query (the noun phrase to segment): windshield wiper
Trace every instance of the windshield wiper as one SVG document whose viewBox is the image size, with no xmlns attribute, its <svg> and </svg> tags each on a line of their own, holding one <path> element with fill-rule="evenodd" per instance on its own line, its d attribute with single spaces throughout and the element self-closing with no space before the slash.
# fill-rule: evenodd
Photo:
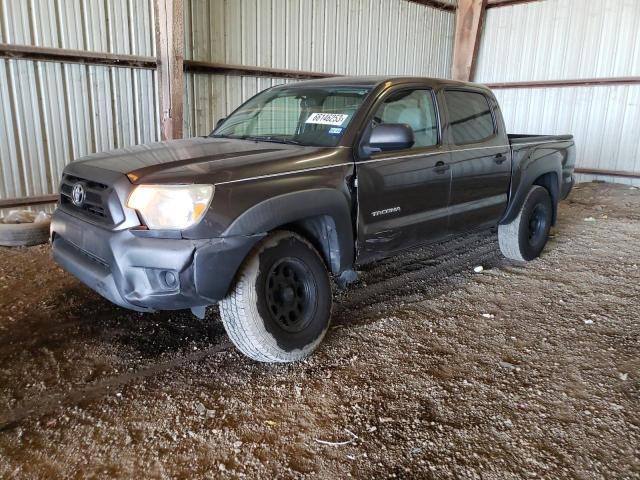
<svg viewBox="0 0 640 480">
<path fill-rule="evenodd" d="M 241 135 L 240 136 L 219 134 L 209 135 L 214 138 L 222 138 L 235 139 L 257 141 L 276 143 L 287 144 L 300 145 L 304 145 L 300 142 L 292 139 L 288 139 L 284 137 L 272 136 Z"/>
<path fill-rule="evenodd" d="M 246 135 L 238 137 L 237 138 L 245 140 L 262 141 L 266 142 L 288 144 L 301 145 L 301 143 L 295 140 L 282 137 L 272 136 L 258 136 Z"/>
</svg>

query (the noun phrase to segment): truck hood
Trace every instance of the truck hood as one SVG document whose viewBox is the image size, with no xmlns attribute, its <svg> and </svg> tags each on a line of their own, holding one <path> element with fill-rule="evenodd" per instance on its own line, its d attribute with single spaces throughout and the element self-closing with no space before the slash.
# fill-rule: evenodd
<svg viewBox="0 0 640 480">
<path fill-rule="evenodd" d="M 86 156 L 71 164 L 72 170 L 106 170 L 116 173 L 126 174 L 133 183 L 218 183 L 327 165 L 331 164 L 341 148 L 312 147 L 256 141 L 202 137 L 169 141 L 145 145 L 140 145 Z"/>
</svg>

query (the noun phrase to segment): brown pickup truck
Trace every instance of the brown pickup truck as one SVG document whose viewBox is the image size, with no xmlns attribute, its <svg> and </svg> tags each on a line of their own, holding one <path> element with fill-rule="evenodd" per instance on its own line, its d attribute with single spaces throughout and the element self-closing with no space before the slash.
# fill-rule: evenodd
<svg viewBox="0 0 640 480">
<path fill-rule="evenodd" d="M 60 202 L 52 221 L 53 256 L 60 265 L 112 302 L 132 310 L 147 311 L 189 308 L 202 318 L 207 306 L 219 304 L 222 320 L 235 346 L 254 360 L 283 363 L 302 359 L 316 349 L 329 327 L 333 278 L 340 287 L 354 281 L 357 265 L 388 257 L 403 250 L 475 230 L 497 226 L 500 248 L 506 257 L 522 261 L 535 259 L 547 243 L 549 229 L 556 220 L 558 202 L 567 196 L 573 184 L 575 148 L 572 136 L 507 135 L 497 100 L 489 89 L 479 85 L 427 78 L 342 77 L 276 86 L 254 96 L 221 122 L 209 136 L 133 147 L 86 157 L 67 165 L 60 186 Z"/>
</svg>

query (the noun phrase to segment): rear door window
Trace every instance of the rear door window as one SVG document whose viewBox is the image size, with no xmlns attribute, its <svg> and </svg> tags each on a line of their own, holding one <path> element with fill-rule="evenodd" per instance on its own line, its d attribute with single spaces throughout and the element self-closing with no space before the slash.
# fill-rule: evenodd
<svg viewBox="0 0 640 480">
<path fill-rule="evenodd" d="M 445 93 L 445 98 L 449 119 L 450 130 L 455 144 L 460 145 L 480 142 L 487 139 L 495 134 L 495 127 L 493 117 L 489 103 L 485 95 L 475 92 L 456 90 L 447 90 Z"/>
</svg>

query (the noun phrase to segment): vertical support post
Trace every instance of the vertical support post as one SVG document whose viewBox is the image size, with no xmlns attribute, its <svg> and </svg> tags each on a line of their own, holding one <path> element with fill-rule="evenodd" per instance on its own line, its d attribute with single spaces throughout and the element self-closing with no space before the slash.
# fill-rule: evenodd
<svg viewBox="0 0 640 480">
<path fill-rule="evenodd" d="M 157 70 L 159 90 L 160 126 L 162 140 L 182 138 L 183 132 L 183 117 L 184 75 L 183 71 L 184 49 L 184 25 L 183 0 L 155 0 L 156 53 L 158 65 Z"/>
<path fill-rule="evenodd" d="M 473 77 L 477 56 L 485 13 L 488 0 L 458 0 L 458 5 L 456 13 L 456 21 L 454 45 L 452 69 L 452 78 L 456 80 L 467 81 L 471 81 Z"/>
</svg>

